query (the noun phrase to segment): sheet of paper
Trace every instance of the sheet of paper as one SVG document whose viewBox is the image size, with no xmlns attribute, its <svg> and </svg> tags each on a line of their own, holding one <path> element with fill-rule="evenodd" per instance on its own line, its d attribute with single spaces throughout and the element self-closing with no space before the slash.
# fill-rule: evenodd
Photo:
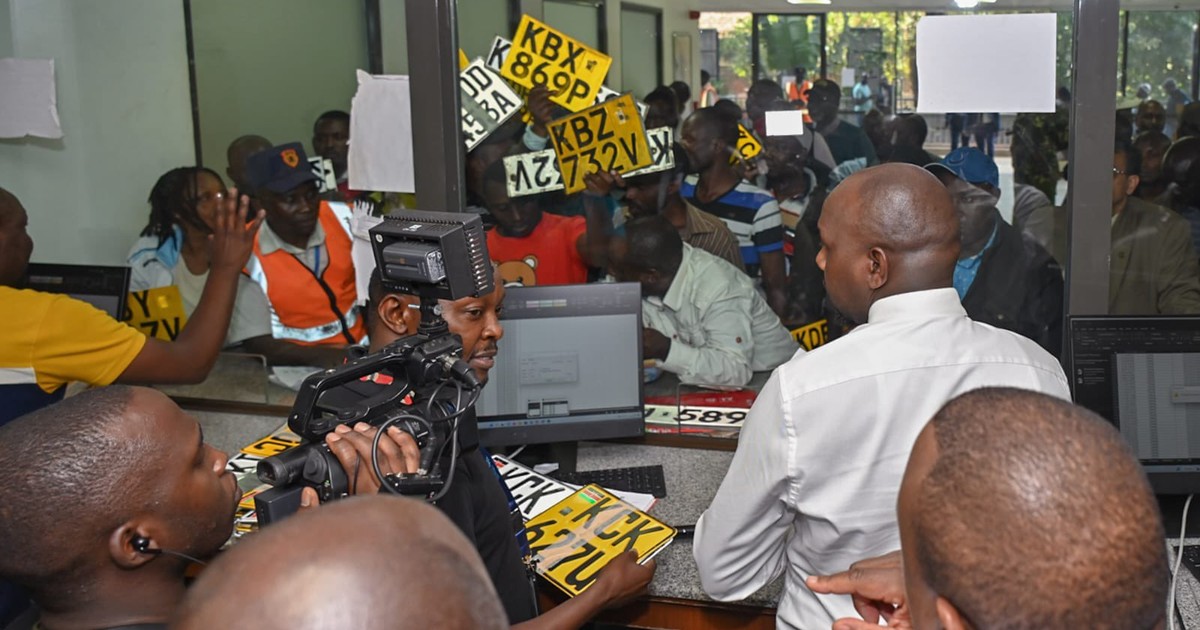
<svg viewBox="0 0 1200 630">
<path fill-rule="evenodd" d="M 856 72 L 855 68 L 850 67 L 842 68 L 841 75 L 841 83 L 840 87 L 850 89 L 857 81 Z"/>
<path fill-rule="evenodd" d="M 359 69 L 357 91 L 352 101 L 351 122 L 351 138 L 348 161 L 349 187 L 358 190 L 411 193 L 415 192 L 413 161 L 411 106 L 408 77 L 400 75 L 371 75 Z"/>
<path fill-rule="evenodd" d="M 355 267 L 357 300 L 355 304 L 364 305 L 368 299 L 369 291 L 369 282 L 376 265 L 369 234 L 369 230 L 383 221 L 383 218 L 370 215 L 371 204 L 363 202 L 355 202 L 352 212 L 351 223 L 351 232 L 353 236 L 351 257 Z"/>
<path fill-rule="evenodd" d="M 780 136 L 803 135 L 805 131 L 804 117 L 807 112 L 802 110 L 794 111 L 769 111 L 765 113 L 766 136 Z"/>
<path fill-rule="evenodd" d="M 53 59 L 28 59 L 6 58 L 0 60 L 0 138 L 20 138 L 31 136 L 54 139 L 62 138 L 63 134 L 57 110 L 54 63 Z"/>
<path fill-rule="evenodd" d="M 929 16 L 918 21 L 916 43 L 919 87 L 917 113 L 980 113 L 1051 112 L 1055 111 L 1056 67 L 1056 16 L 1050 13 L 1037 14 Z"/>
<path fill-rule="evenodd" d="M 298 392 L 300 386 L 307 377 L 313 373 L 320 372 L 323 368 L 308 366 L 272 366 L 269 378 L 270 382 Z"/>
</svg>

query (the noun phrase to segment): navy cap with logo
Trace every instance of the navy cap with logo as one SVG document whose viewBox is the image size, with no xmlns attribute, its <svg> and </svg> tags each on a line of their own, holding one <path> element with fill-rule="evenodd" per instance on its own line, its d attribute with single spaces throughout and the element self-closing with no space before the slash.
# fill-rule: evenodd
<svg viewBox="0 0 1200 630">
<path fill-rule="evenodd" d="M 972 184 L 986 183 L 995 188 L 999 189 L 999 173 L 995 161 L 977 148 L 961 147 L 948 154 L 941 162 L 927 165 L 925 168 L 936 175 L 940 172 L 948 172 L 965 181 Z"/>
<path fill-rule="evenodd" d="M 286 193 L 308 182 L 317 182 L 317 177 L 313 172 L 301 143 L 293 142 L 257 152 L 248 157 L 246 161 L 246 169 L 247 181 L 255 191 L 263 189 L 278 193 Z"/>
</svg>

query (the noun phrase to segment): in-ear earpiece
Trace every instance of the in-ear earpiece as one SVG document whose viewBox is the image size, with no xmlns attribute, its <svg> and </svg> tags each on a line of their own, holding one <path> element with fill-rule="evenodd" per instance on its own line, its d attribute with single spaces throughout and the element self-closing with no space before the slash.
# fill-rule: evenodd
<svg viewBox="0 0 1200 630">
<path fill-rule="evenodd" d="M 205 562 L 186 554 L 170 550 L 153 548 L 150 547 L 151 541 L 148 537 L 138 536 L 132 539 L 131 544 L 134 550 L 139 553 L 156 556 L 173 556 L 194 563 L 205 566 Z"/>
</svg>

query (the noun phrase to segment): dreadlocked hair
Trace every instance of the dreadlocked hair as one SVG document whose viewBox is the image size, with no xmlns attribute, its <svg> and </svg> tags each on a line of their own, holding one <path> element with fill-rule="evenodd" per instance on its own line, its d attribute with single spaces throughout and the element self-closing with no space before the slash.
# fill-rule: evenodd
<svg viewBox="0 0 1200 630">
<path fill-rule="evenodd" d="M 141 232 L 141 236 L 157 236 L 161 244 L 173 235 L 175 224 L 183 224 L 188 227 L 204 230 L 208 229 L 197 213 L 198 191 L 197 177 L 202 173 L 206 173 L 221 181 L 220 176 L 213 170 L 203 167 L 178 167 L 167 172 L 157 180 L 149 196 L 150 212 L 148 224 Z"/>
</svg>

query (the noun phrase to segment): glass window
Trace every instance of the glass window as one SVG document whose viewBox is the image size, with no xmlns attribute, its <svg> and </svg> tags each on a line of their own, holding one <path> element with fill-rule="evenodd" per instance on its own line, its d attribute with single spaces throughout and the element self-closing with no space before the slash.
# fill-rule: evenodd
<svg viewBox="0 0 1200 630">
<path fill-rule="evenodd" d="M 356 88 L 355 69 L 368 67 L 366 26 L 361 5 L 308 0 L 272 0 L 250 3 L 233 0 L 216 0 L 192 4 L 192 24 L 201 148 L 205 165 L 224 175 L 227 169 L 226 150 L 232 140 L 247 133 L 264 136 L 275 144 L 300 141 L 311 154 L 314 121 L 327 110 L 348 110 Z M 346 45 L 328 46 L 320 42 L 339 41 Z M 288 15 L 286 25 L 278 20 L 279 15 Z"/>
<path fill-rule="evenodd" d="M 769 15 L 756 15 L 758 29 L 759 63 L 758 78 L 770 79 L 779 83 L 791 101 L 801 96 L 796 89 L 794 94 L 790 86 L 796 82 L 802 68 L 805 75 L 804 80 L 810 82 L 819 76 L 821 63 L 821 17 L 817 15 Z"/>
<path fill-rule="evenodd" d="M 701 14 L 700 23 L 701 32 L 716 33 L 715 63 L 717 72 L 712 75 L 712 82 L 720 98 L 735 99 L 740 105 L 744 105 L 746 92 L 753 80 L 751 53 L 752 13 L 712 13 L 706 12 Z"/>
<path fill-rule="evenodd" d="M 603 20 L 604 16 L 604 3 L 569 0 L 545 0 L 542 21 L 594 48 L 607 53 L 607 44 L 604 40 Z"/>
<path fill-rule="evenodd" d="M 1193 57 L 1198 13 L 1194 11 L 1128 12 L 1128 39 L 1124 64 L 1125 96 L 1132 95 L 1140 101 L 1146 97 L 1137 96 L 1142 89 L 1147 88 L 1147 97 L 1163 104 L 1166 110 L 1166 133 L 1171 136 L 1177 128 L 1180 110 L 1192 97 Z"/>
<path fill-rule="evenodd" d="M 660 62 L 662 49 L 661 12 L 656 10 L 627 8 L 623 7 L 621 11 L 621 86 L 624 91 L 632 91 L 636 98 L 642 98 L 662 83 L 662 66 Z"/>
<path fill-rule="evenodd" d="M 457 0 L 457 10 L 459 46 L 470 59 L 485 57 L 490 50 L 495 37 L 499 35 L 507 39 L 512 39 L 512 30 L 510 22 L 510 0 Z"/>
</svg>

